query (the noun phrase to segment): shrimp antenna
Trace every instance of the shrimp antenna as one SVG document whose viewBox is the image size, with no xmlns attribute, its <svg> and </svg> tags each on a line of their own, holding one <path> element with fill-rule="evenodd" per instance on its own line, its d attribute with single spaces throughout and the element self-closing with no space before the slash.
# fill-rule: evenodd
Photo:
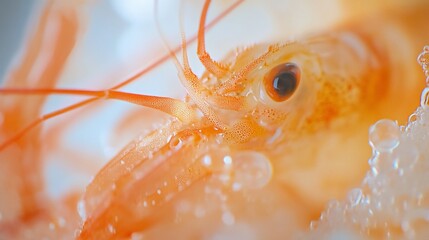
<svg viewBox="0 0 429 240">
<path fill-rule="evenodd" d="M 73 104 L 63 108 L 43 115 L 34 120 L 27 125 L 14 135 L 6 140 L 6 141 L 0 144 L 0 151 L 4 150 L 4 149 L 12 144 L 36 127 L 42 123 L 57 116 L 61 115 L 87 105 L 88 105 L 102 98 L 94 97 L 89 99 Z M 109 89 L 114 90 L 125 86 L 129 84 L 148 72 L 149 72 L 170 58 L 172 53 L 177 52 L 182 48 L 180 47 L 174 49 L 166 55 L 162 56 L 147 67 L 128 78 L 124 81 Z M 205 27 L 208 29 L 212 27 L 216 24 L 243 2 L 245 0 L 237 0 L 233 4 L 223 11 L 215 18 L 208 23 Z M 190 43 L 195 41 L 198 36 L 193 36 L 185 43 Z"/>
<path fill-rule="evenodd" d="M 27 94 L 42 95 L 56 94 L 67 95 L 76 95 L 91 96 L 97 98 L 113 99 L 135 104 L 159 110 L 164 112 L 177 118 L 181 121 L 187 123 L 194 119 L 193 110 L 187 103 L 176 99 L 165 97 L 154 96 L 128 93 L 119 91 L 109 90 L 96 91 L 92 90 L 63 89 L 19 89 L 10 88 L 8 89 L 0 89 L 0 94 L 22 94 L 29 95 Z"/>
<path fill-rule="evenodd" d="M 42 116 L 30 124 L 5 142 L 0 144 L 0 151 L 23 136 L 28 131 L 44 121 L 64 113 L 78 108 L 91 102 L 101 98 L 119 100 L 159 110 L 164 112 L 177 118 L 184 123 L 189 123 L 197 117 L 194 110 L 185 102 L 172 98 L 135 94 L 111 90 L 97 91 L 70 89 L 31 89 L 10 88 L 6 89 L 0 89 L 0 94 L 24 94 L 45 95 L 49 94 L 74 95 L 92 96 L 93 98 L 89 99 L 59 110 Z"/>
<path fill-rule="evenodd" d="M 211 2 L 211 0 L 206 0 L 204 4 L 200 19 L 198 31 L 198 41 L 197 54 L 201 62 L 207 70 L 208 71 L 218 77 L 224 76 L 227 72 L 228 70 L 227 66 L 224 65 L 219 62 L 213 60 L 210 55 L 206 50 L 205 45 L 205 24 L 207 16 L 209 6 Z"/>
<path fill-rule="evenodd" d="M 205 99 L 210 97 L 205 94 L 209 92 L 202 84 L 200 80 L 192 70 L 189 63 L 187 53 L 187 44 L 183 27 L 182 21 L 180 21 L 180 28 L 182 43 L 181 43 L 183 63 L 183 67 L 169 45 L 161 29 L 158 13 L 158 6 L 157 1 L 155 1 L 154 8 L 157 28 L 161 39 L 170 55 L 177 69 L 180 81 L 185 88 L 190 97 L 204 114 L 207 118 L 211 120 L 216 126 L 222 129 L 226 129 L 227 125 L 222 122 L 218 116 L 213 110 Z M 183 15 L 183 3 L 181 0 L 181 7 L 180 11 L 182 17 Z"/>
</svg>

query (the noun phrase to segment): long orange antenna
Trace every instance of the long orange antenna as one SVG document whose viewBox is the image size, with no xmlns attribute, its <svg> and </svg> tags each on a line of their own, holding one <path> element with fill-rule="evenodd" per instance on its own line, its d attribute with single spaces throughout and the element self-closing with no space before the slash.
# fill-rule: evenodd
<svg viewBox="0 0 429 240">
<path fill-rule="evenodd" d="M 204 114 L 207 118 L 211 120 L 218 128 L 222 129 L 226 129 L 227 125 L 222 122 L 216 113 L 215 113 L 206 100 L 211 96 L 206 95 L 208 92 L 202 84 L 200 80 L 192 70 L 189 63 L 187 53 L 187 43 L 182 23 L 182 21 L 180 25 L 182 43 L 181 41 L 183 68 L 182 66 L 172 50 L 169 46 L 163 34 L 159 25 L 157 10 L 158 9 L 157 2 L 155 2 L 155 16 L 157 19 L 157 25 L 159 32 L 159 34 L 165 46 L 176 66 L 178 72 L 179 78 L 182 84 L 185 88 L 190 97 Z M 183 14 L 183 10 L 181 8 L 181 15 Z"/>
<path fill-rule="evenodd" d="M 205 25 L 208 9 L 211 2 L 211 0 L 206 0 L 204 4 L 200 19 L 199 25 L 198 36 L 198 43 L 197 54 L 201 62 L 209 72 L 213 74 L 218 77 L 224 76 L 227 72 L 228 71 L 227 66 L 224 65 L 218 62 L 214 61 L 206 50 L 205 45 Z"/>
<path fill-rule="evenodd" d="M 11 144 L 19 139 L 34 128 L 45 121 L 65 113 L 72 111 L 76 109 L 87 105 L 96 101 L 101 98 L 91 98 L 86 100 L 73 104 L 56 111 L 51 112 L 41 116 L 35 120 L 30 123 L 20 131 L 10 138 L 7 139 L 5 143 L 0 143 L 0 152 Z M 125 86 L 135 81 L 140 77 L 154 69 L 169 59 L 171 55 L 169 53 L 164 55 L 155 61 L 150 65 L 132 76 L 111 88 L 108 90 L 115 90 Z M 228 14 L 241 4 L 245 0 L 238 0 L 220 14 L 210 22 L 206 25 L 206 29 L 210 29 L 215 25 Z M 197 39 L 197 35 L 195 35 L 185 42 L 188 43 L 192 43 Z M 175 53 L 181 50 L 181 45 L 171 50 Z"/>
<path fill-rule="evenodd" d="M 30 95 L 28 94 L 41 95 L 57 94 L 68 95 L 75 95 L 92 96 L 98 98 L 112 99 L 119 100 L 139 105 L 156 109 L 164 112 L 178 118 L 181 121 L 187 123 L 195 119 L 194 110 L 186 103 L 172 98 L 135 94 L 111 90 L 100 91 L 88 90 L 66 89 L 12 89 L 0 89 L 0 94 L 21 94 Z"/>
<path fill-rule="evenodd" d="M 45 121 L 60 115 L 64 113 L 72 111 L 97 100 L 97 98 L 92 98 L 69 106 L 61 109 L 41 116 L 36 119 L 29 124 L 28 125 L 13 136 L 9 138 L 4 142 L 0 144 L 0 151 L 4 150 L 7 147 L 22 137 L 28 132 L 37 126 Z"/>
</svg>

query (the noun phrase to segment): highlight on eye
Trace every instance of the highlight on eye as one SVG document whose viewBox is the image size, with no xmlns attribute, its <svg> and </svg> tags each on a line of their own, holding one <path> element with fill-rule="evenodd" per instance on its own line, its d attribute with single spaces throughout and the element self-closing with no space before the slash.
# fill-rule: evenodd
<svg viewBox="0 0 429 240">
<path fill-rule="evenodd" d="M 300 69 L 296 64 L 292 63 L 284 63 L 277 66 L 272 69 L 265 75 L 264 80 L 264 86 L 267 93 L 271 99 L 277 102 L 282 102 L 290 98 L 296 90 L 299 84 L 300 80 Z"/>
</svg>

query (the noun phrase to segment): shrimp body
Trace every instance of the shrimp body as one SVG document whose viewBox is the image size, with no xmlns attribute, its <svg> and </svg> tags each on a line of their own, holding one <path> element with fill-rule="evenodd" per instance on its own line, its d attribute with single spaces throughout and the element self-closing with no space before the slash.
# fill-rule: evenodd
<svg viewBox="0 0 429 240">
<path fill-rule="evenodd" d="M 258 223 L 261 227 L 250 232 L 275 238 L 276 234 L 268 231 L 268 226 L 274 226 L 284 232 L 305 228 L 310 220 L 316 218 L 328 199 L 342 196 L 349 187 L 361 179 L 367 163 L 360 161 L 370 155 L 365 149 L 366 130 L 374 120 L 382 117 L 399 118 L 412 111 L 410 105 L 419 101 L 410 96 L 418 96 L 419 83 L 403 79 L 415 79 L 420 70 L 416 66 L 404 64 L 404 59 L 414 59 L 429 34 L 420 30 L 429 22 L 425 14 L 429 8 L 420 6 L 407 11 L 386 11 L 361 23 L 344 25 L 331 32 L 308 37 L 284 44 L 260 44 L 232 54 L 221 62 L 213 61 L 202 46 L 197 52 L 207 71 L 199 78 L 193 73 L 184 54 L 183 65 L 178 67 L 180 80 L 188 91 L 187 103 L 193 113 L 187 121 L 172 120 L 163 127 L 131 143 L 99 172 L 87 189 L 81 204 L 84 222 L 80 239 L 106 239 L 129 236 L 140 231 L 143 237 L 178 237 L 162 230 L 167 228 L 184 238 L 201 238 L 228 225 L 236 223 Z M 281 219 L 290 222 L 292 217 L 294 225 L 287 229 L 273 224 Z M 204 44 L 203 34 L 199 33 L 199 46 Z M 210 1 L 206 1 L 203 20 Z M 257 170 L 255 175 L 248 173 L 249 169 Z"/>
</svg>

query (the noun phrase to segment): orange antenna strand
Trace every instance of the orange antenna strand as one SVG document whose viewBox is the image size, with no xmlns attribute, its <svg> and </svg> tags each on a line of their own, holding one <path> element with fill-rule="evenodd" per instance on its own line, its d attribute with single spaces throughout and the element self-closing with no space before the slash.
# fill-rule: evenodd
<svg viewBox="0 0 429 240">
<path fill-rule="evenodd" d="M 39 117 L 35 120 L 33 121 L 13 136 L 9 138 L 4 142 L 0 144 L 0 151 L 4 150 L 7 147 L 22 137 L 28 132 L 43 122 L 47 120 L 55 117 L 67 112 L 77 109 L 81 107 L 97 100 L 97 98 L 92 98 L 69 106 L 53 112 L 43 115 Z"/>
<path fill-rule="evenodd" d="M 269 47 L 268 51 L 263 54 L 245 66 L 243 67 L 237 72 L 224 84 L 223 84 L 219 90 L 223 93 L 227 93 L 233 91 L 237 90 L 236 89 L 241 87 L 241 82 L 245 79 L 244 76 L 254 69 L 260 64 L 270 55 L 274 53 L 279 50 L 279 46 L 278 45 L 274 45 Z"/>
<path fill-rule="evenodd" d="M 67 89 L 14 89 L 0 89 L 0 94 L 23 94 L 27 95 L 30 94 L 41 95 L 56 94 L 77 95 L 92 96 L 98 98 L 112 99 L 119 100 L 139 105 L 156 109 L 164 112 L 178 118 L 181 121 L 187 123 L 195 119 L 194 111 L 187 103 L 173 98 L 153 96 L 136 94 L 117 91 L 112 90 L 96 91 L 87 90 Z"/>
<path fill-rule="evenodd" d="M 226 66 L 218 62 L 214 61 L 206 50 L 205 45 L 205 25 L 208 9 L 211 2 L 211 0 L 206 0 L 203 7 L 200 20 L 198 34 L 198 45 L 197 54 L 201 62 L 207 70 L 208 71 L 218 77 L 224 76 L 228 70 Z"/>
<path fill-rule="evenodd" d="M 169 46 L 167 42 L 159 24 L 157 11 L 158 7 L 156 1 L 154 7 L 155 9 L 155 16 L 157 20 L 157 25 L 159 32 L 161 38 L 165 46 L 176 66 L 178 72 L 179 78 L 182 84 L 185 88 L 190 97 L 204 114 L 207 118 L 211 120 L 216 126 L 222 129 L 226 129 L 227 125 L 222 122 L 218 116 L 213 110 L 205 99 L 209 98 L 209 92 L 202 84 L 200 80 L 192 70 L 189 63 L 187 53 L 187 43 L 185 35 L 182 24 L 180 24 L 182 44 L 181 42 L 182 53 L 183 68 L 172 49 Z"/>
<path fill-rule="evenodd" d="M 25 127 L 12 137 L 8 139 L 3 143 L 0 143 L 0 151 L 4 150 L 8 146 L 12 143 L 16 141 L 37 126 L 45 121 L 55 117 L 74 110 L 87 105 L 96 101 L 100 99 L 100 98 L 95 97 L 70 105 L 59 110 L 48 113 L 41 116 L 31 122 Z M 164 55 L 152 63 L 152 64 L 111 88 L 108 90 L 113 90 L 118 89 L 127 85 L 135 81 L 140 77 L 154 69 L 161 64 L 168 60 L 171 55 L 169 54 Z M 238 0 L 226 9 L 220 14 L 205 26 L 209 29 L 219 22 L 224 17 L 232 11 L 241 4 L 245 0 Z M 197 39 L 197 35 L 195 35 L 186 42 L 189 43 L 193 42 Z M 177 52 L 181 50 L 181 47 L 178 47 L 172 50 L 173 52 Z"/>
</svg>

